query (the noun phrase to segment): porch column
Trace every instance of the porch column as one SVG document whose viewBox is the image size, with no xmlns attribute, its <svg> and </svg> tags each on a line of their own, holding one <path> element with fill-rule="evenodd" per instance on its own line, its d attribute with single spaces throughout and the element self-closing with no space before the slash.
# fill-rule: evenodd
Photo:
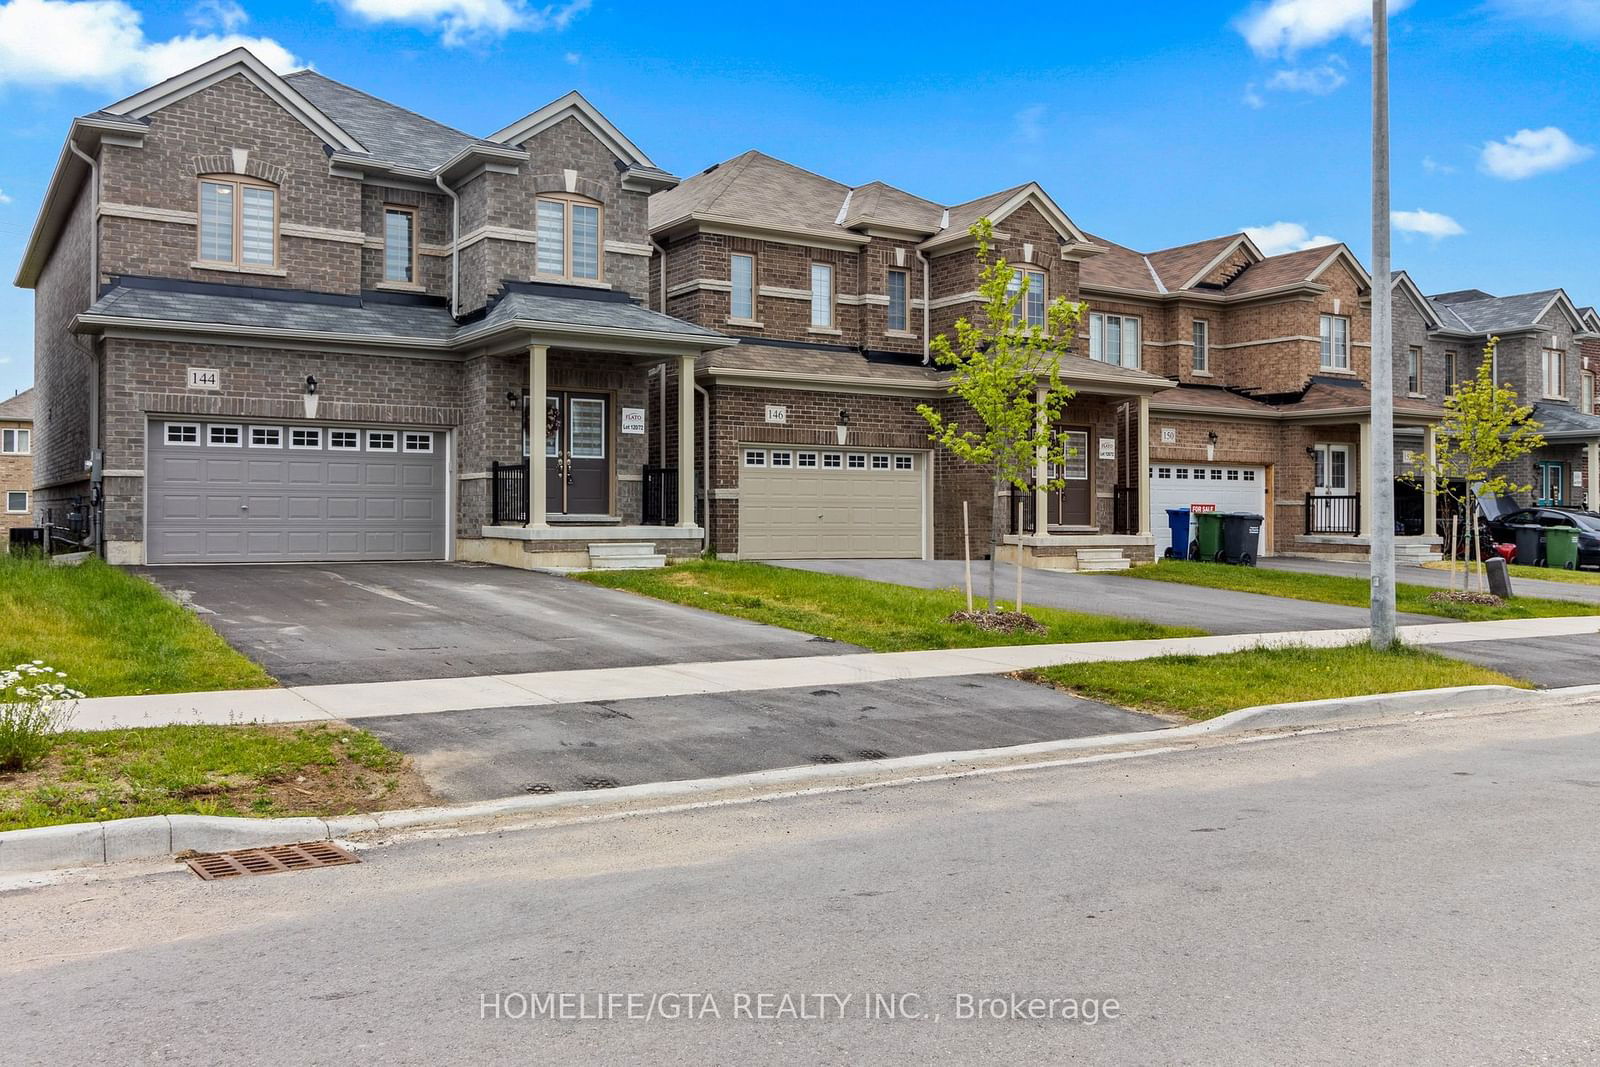
<svg viewBox="0 0 1600 1067">
<path fill-rule="evenodd" d="M 546 442 L 547 434 L 547 377 L 548 347 L 544 345 L 531 345 L 529 351 L 529 476 L 528 527 L 543 528 L 548 527 Z"/>
<path fill-rule="evenodd" d="M 1589 442 L 1587 449 L 1586 508 L 1591 511 L 1600 510 L 1600 438 Z"/>
<path fill-rule="evenodd" d="M 1435 470 L 1437 454 L 1436 426 L 1430 423 L 1424 427 L 1424 451 L 1425 457 L 1424 484 L 1424 518 L 1423 533 L 1426 538 L 1438 537 L 1437 520 L 1437 475 Z"/>
<path fill-rule="evenodd" d="M 695 355 L 680 356 L 678 380 L 678 527 L 691 527 L 695 525 L 694 513 L 695 459 L 694 447 L 695 427 Z"/>
<path fill-rule="evenodd" d="M 1150 400 L 1149 396 L 1140 396 L 1138 401 L 1137 462 L 1136 475 L 1138 479 L 1138 532 L 1140 536 L 1150 536 L 1152 531 L 1150 468 L 1150 429 L 1149 424 Z"/>
<path fill-rule="evenodd" d="M 1371 522 L 1374 497 L 1374 490 L 1371 466 L 1372 430 L 1370 418 L 1361 420 L 1359 424 L 1358 469 L 1357 475 L 1359 488 L 1358 493 L 1360 515 L 1359 528 L 1359 537 L 1370 538 L 1372 534 Z"/>
<path fill-rule="evenodd" d="M 1040 442 L 1036 455 L 1033 532 L 1037 535 L 1048 534 L 1048 492 L 1046 485 L 1049 479 L 1048 449 L 1046 444 L 1047 416 L 1043 406 L 1048 390 L 1040 387 L 1036 392 L 1036 401 L 1038 405 L 1036 432 Z"/>
</svg>

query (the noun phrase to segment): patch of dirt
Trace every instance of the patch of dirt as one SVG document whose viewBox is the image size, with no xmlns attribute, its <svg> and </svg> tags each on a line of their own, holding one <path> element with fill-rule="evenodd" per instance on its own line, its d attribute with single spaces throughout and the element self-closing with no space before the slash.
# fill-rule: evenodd
<svg viewBox="0 0 1600 1067">
<path fill-rule="evenodd" d="M 1443 590 L 1430 594 L 1427 598 L 1429 602 L 1445 604 L 1450 603 L 1489 606 L 1500 606 L 1504 601 L 1500 597 L 1487 593 L 1479 593 L 1464 591 Z"/>
<path fill-rule="evenodd" d="M 973 625 L 985 631 L 1011 635 L 1018 633 L 1041 634 L 1047 632 L 1047 627 L 1025 613 L 1001 611 L 978 611 L 959 611 L 947 617 L 945 621 Z"/>
</svg>

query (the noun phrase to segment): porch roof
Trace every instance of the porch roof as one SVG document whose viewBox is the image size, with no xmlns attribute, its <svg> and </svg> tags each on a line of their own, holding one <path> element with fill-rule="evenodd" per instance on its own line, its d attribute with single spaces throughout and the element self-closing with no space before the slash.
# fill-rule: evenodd
<svg viewBox="0 0 1600 1067">
<path fill-rule="evenodd" d="M 1540 434 L 1548 440 L 1600 440 L 1600 416 L 1586 414 L 1563 405 L 1536 403 L 1534 407 L 1533 419 L 1541 424 Z"/>
</svg>

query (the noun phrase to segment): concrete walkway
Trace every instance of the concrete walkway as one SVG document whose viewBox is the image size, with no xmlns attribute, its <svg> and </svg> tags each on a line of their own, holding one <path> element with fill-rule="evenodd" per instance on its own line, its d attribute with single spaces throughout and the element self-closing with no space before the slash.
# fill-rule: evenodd
<svg viewBox="0 0 1600 1067">
<path fill-rule="evenodd" d="M 1513 577 L 1513 588 L 1516 595 L 1600 604 L 1600 584 L 1551 581 Z M 1261 562 L 1262 568 L 1346 577 L 1369 578 L 1369 564 L 1307 559 L 1273 558 Z M 1397 566 L 1397 581 L 1401 583 L 1441 588 L 1447 587 L 1451 576 L 1448 571 L 1412 566 Z"/>
<path fill-rule="evenodd" d="M 1210 655 L 1257 647 L 1292 645 L 1330 648 L 1366 639 L 1364 628 L 1150 640 L 1009 646 L 874 654 L 869 653 L 542 672 L 479 677 L 309 686 L 296 688 L 100 698 L 81 701 L 72 725 L 79 730 L 190 723 L 230 724 L 347 720 L 493 708 L 518 708 L 575 703 L 995 674 L 1075 662 L 1126 661 L 1178 654 Z M 1589 636 L 1600 630 L 1600 615 L 1580 617 L 1469 623 L 1438 622 L 1401 628 L 1401 639 L 1415 646 Z"/>
</svg>

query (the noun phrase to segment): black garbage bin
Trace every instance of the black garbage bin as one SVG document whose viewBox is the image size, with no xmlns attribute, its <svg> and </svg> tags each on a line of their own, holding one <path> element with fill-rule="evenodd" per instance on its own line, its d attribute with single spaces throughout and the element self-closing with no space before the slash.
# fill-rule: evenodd
<svg viewBox="0 0 1600 1067">
<path fill-rule="evenodd" d="M 1515 538 L 1516 550 L 1515 562 L 1520 565 L 1531 566 L 1538 566 L 1542 563 L 1543 529 L 1540 525 L 1524 523 L 1510 526 Z"/>
<path fill-rule="evenodd" d="M 1248 566 L 1255 566 L 1259 549 L 1258 544 L 1264 519 L 1263 515 L 1250 513 L 1225 513 L 1222 517 L 1222 560 L 1227 563 Z"/>
</svg>

